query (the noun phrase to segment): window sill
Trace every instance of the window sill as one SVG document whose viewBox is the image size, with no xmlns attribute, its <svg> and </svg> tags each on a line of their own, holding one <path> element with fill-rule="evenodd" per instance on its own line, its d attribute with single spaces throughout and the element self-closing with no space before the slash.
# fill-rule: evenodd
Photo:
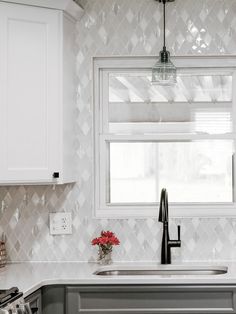
<svg viewBox="0 0 236 314">
<path fill-rule="evenodd" d="M 206 204 L 202 205 L 194 204 L 177 204 L 169 204 L 169 214 L 170 218 L 186 218 L 197 217 L 203 218 L 236 217 L 236 203 L 227 204 L 225 203 L 216 203 L 214 204 Z M 146 206 L 144 209 L 144 206 L 122 206 L 110 205 L 106 207 L 98 209 L 94 214 L 94 218 L 101 219 L 99 218 L 120 219 L 134 218 L 138 219 L 153 218 L 158 218 L 159 210 L 159 205 L 151 206 Z"/>
</svg>

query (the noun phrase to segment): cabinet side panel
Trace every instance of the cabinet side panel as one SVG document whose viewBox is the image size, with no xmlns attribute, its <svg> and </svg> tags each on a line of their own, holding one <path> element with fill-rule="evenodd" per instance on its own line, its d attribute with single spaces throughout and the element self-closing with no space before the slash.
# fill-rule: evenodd
<svg viewBox="0 0 236 314">
<path fill-rule="evenodd" d="M 38 290 L 32 294 L 25 299 L 25 301 L 29 303 L 32 310 L 34 310 L 34 312 L 36 314 L 42 314 L 42 301 L 41 290 Z M 37 312 L 35 312 L 36 308 L 37 310 Z"/>
<path fill-rule="evenodd" d="M 1 8 L 1 4 L 0 6 L 0 60 L 0 70 L 1 68 L 0 75 L 0 135 L 1 133 L 0 140 L 0 181 L 4 180 L 5 179 L 5 175 L 4 171 L 6 168 L 6 149 L 5 145 L 6 131 L 6 126 L 5 128 L 6 123 L 5 120 L 7 107 L 6 106 L 6 83 L 5 74 L 7 70 L 6 59 L 5 61 L 6 55 L 5 49 L 4 45 L 6 41 L 6 19 L 2 13 Z"/>
<path fill-rule="evenodd" d="M 76 179 L 75 172 L 76 168 L 75 161 L 75 139 L 76 99 L 76 64 L 75 41 L 75 22 L 66 15 L 64 15 L 63 20 L 63 110 L 62 114 L 63 124 L 63 183 L 70 182 L 74 182 Z"/>
</svg>

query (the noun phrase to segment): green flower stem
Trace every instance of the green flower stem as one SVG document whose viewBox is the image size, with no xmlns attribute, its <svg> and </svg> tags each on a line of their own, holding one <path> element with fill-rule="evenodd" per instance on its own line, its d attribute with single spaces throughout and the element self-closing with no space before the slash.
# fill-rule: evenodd
<svg viewBox="0 0 236 314">
<path fill-rule="evenodd" d="M 99 245 L 99 257 L 100 261 L 102 259 L 108 254 L 112 252 L 113 246 L 109 244 L 105 244 L 107 245 Z"/>
</svg>

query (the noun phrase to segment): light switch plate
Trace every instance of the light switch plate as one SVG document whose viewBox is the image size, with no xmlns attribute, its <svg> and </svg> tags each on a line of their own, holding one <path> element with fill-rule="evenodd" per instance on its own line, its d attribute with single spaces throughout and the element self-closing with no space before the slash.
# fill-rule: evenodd
<svg viewBox="0 0 236 314">
<path fill-rule="evenodd" d="M 72 214 L 69 212 L 64 212 L 60 213 L 50 213 L 49 217 L 50 225 L 50 234 L 53 235 L 57 235 L 72 234 Z"/>
</svg>

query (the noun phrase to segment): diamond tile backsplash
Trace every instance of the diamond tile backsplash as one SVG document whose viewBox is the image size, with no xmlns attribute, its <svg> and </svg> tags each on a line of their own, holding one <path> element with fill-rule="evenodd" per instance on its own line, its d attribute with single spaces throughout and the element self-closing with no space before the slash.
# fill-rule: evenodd
<svg viewBox="0 0 236 314">
<path fill-rule="evenodd" d="M 85 14 L 77 24 L 77 72 L 78 76 L 77 131 L 78 183 L 60 186 L 24 186 L 0 187 L 0 232 L 6 232 L 8 256 L 10 261 L 92 261 L 96 259 L 96 248 L 91 247 L 90 240 L 103 229 L 111 229 L 117 234 L 121 241 L 121 245 L 114 250 L 114 260 L 155 260 L 160 261 L 161 224 L 155 219 L 128 219 L 120 220 L 92 219 L 92 153 L 92 109 L 91 81 L 92 73 L 91 60 L 92 56 L 129 55 L 156 55 L 162 46 L 162 16 L 161 5 L 152 0 L 80 0 L 81 4 L 85 9 Z M 177 0 L 167 6 L 167 45 L 172 55 L 236 54 L 236 0 Z M 184 218 L 186 219 L 171 219 L 170 230 L 171 236 L 175 237 L 177 232 L 176 224 L 182 224 L 182 249 L 173 249 L 173 260 L 177 262 L 181 260 L 229 260 L 236 259 L 236 219 L 226 218 Z M 64 236 L 50 236 L 49 231 L 49 212 L 71 211 L 73 216 L 73 234 Z"/>
</svg>

